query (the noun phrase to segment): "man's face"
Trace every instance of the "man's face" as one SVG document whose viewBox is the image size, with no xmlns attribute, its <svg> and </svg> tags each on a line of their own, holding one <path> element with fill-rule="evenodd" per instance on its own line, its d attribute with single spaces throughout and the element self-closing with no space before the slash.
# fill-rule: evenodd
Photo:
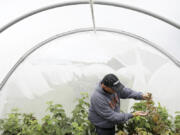
<svg viewBox="0 0 180 135">
<path fill-rule="evenodd" d="M 115 92 L 112 88 L 108 87 L 103 84 L 102 83 L 102 88 L 106 91 L 111 94 L 114 94 Z"/>
</svg>

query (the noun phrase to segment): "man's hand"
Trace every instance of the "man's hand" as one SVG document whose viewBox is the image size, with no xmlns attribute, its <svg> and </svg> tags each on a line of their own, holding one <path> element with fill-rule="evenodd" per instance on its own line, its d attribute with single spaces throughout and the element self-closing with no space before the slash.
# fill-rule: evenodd
<svg viewBox="0 0 180 135">
<path fill-rule="evenodd" d="M 133 116 L 145 116 L 149 113 L 141 111 L 137 111 L 133 113 L 132 112 Z"/>
<path fill-rule="evenodd" d="M 142 95 L 144 100 L 151 100 L 152 98 L 152 94 L 151 93 L 147 93 Z"/>
</svg>

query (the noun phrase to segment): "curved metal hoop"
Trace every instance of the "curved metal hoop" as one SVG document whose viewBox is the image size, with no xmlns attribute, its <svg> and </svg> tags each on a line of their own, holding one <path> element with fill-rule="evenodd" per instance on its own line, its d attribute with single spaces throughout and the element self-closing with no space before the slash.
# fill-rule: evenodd
<svg viewBox="0 0 180 135">
<path fill-rule="evenodd" d="M 78 33 L 89 32 L 89 31 L 93 31 L 93 28 L 80 28 L 82 29 L 77 29 L 70 31 L 58 34 L 51 37 L 44 41 L 43 41 L 36 45 L 25 53 L 16 63 L 11 69 L 8 73 L 3 80 L 0 85 L 0 92 L 10 77 L 13 73 L 24 60 L 30 55 L 34 52 L 50 42 L 54 41 L 56 39 L 70 35 Z M 147 44 L 152 47 L 159 51 L 166 56 L 179 67 L 180 67 L 180 62 L 177 60 L 167 52 L 155 44 L 137 35 L 124 31 L 114 29 L 106 28 L 102 28 L 98 27 L 100 28 L 96 28 L 96 31 L 108 32 L 113 33 L 125 35 L 136 39 Z"/>
<path fill-rule="evenodd" d="M 25 19 L 35 14 L 48 10 L 60 7 L 76 5 L 86 4 L 90 4 L 89 3 L 88 1 L 77 1 L 73 2 L 70 2 L 60 3 L 53 5 L 52 5 L 38 9 L 30 12 L 19 17 L 12 21 L 11 21 L 7 24 L 1 28 L 0 29 L 0 33 L 1 33 L 13 25 L 24 19 Z M 180 25 L 166 18 L 146 10 L 131 6 L 123 4 L 110 2 L 97 1 L 99 0 L 95 1 L 94 0 L 94 4 L 110 6 L 119 7 L 127 9 L 138 12 L 151 16 L 164 22 L 170 25 L 176 27 L 174 28 L 180 29 Z"/>
</svg>

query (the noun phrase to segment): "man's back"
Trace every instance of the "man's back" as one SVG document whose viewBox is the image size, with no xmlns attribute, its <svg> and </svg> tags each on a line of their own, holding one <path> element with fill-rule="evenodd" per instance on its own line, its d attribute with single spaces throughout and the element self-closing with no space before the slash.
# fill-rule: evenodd
<svg viewBox="0 0 180 135">
<path fill-rule="evenodd" d="M 120 98 L 117 93 L 111 94 L 105 92 L 102 88 L 100 83 L 95 90 L 92 96 L 91 97 L 91 102 L 89 112 L 89 120 L 96 126 L 104 128 L 111 128 L 115 126 L 115 124 L 124 122 L 128 120 L 128 119 L 132 117 L 132 114 L 130 113 L 119 113 L 120 111 Z"/>
<path fill-rule="evenodd" d="M 102 109 L 105 109 L 98 106 L 107 106 L 107 112 L 110 108 L 111 109 L 108 104 L 108 100 L 110 100 L 110 96 L 106 95 L 109 93 L 105 93 L 100 86 L 100 85 L 99 83 L 95 90 L 92 96 L 91 97 L 91 102 L 89 110 L 89 119 L 95 126 L 107 128 L 112 128 L 114 125 L 114 123 L 109 121 L 102 117 L 103 116 L 99 114 L 101 113 L 97 113 L 99 112 L 103 113 Z"/>
<path fill-rule="evenodd" d="M 91 97 L 91 101 L 89 111 L 89 115 L 88 117 L 91 122 L 95 125 L 96 129 L 96 133 L 99 135 L 114 135 L 115 133 L 115 125 L 119 123 L 123 123 L 134 116 L 143 116 L 145 115 L 140 112 L 130 113 L 120 113 L 120 98 L 125 99 L 130 98 L 137 99 L 141 100 L 144 99 L 144 95 L 140 92 L 137 92 L 125 87 L 124 86 L 114 74 L 107 74 L 98 85 L 95 90 Z"/>
</svg>

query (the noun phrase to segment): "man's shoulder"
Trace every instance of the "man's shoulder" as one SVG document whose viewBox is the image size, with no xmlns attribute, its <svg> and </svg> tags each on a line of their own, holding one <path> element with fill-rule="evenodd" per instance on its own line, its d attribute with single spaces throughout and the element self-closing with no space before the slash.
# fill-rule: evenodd
<svg viewBox="0 0 180 135">
<path fill-rule="evenodd" d="M 91 100 L 96 101 L 105 101 L 107 97 L 102 93 L 97 90 L 92 94 L 91 99 Z"/>
<path fill-rule="evenodd" d="M 97 90 L 95 90 L 92 95 L 91 98 L 96 98 L 101 97 L 101 93 Z"/>
</svg>

